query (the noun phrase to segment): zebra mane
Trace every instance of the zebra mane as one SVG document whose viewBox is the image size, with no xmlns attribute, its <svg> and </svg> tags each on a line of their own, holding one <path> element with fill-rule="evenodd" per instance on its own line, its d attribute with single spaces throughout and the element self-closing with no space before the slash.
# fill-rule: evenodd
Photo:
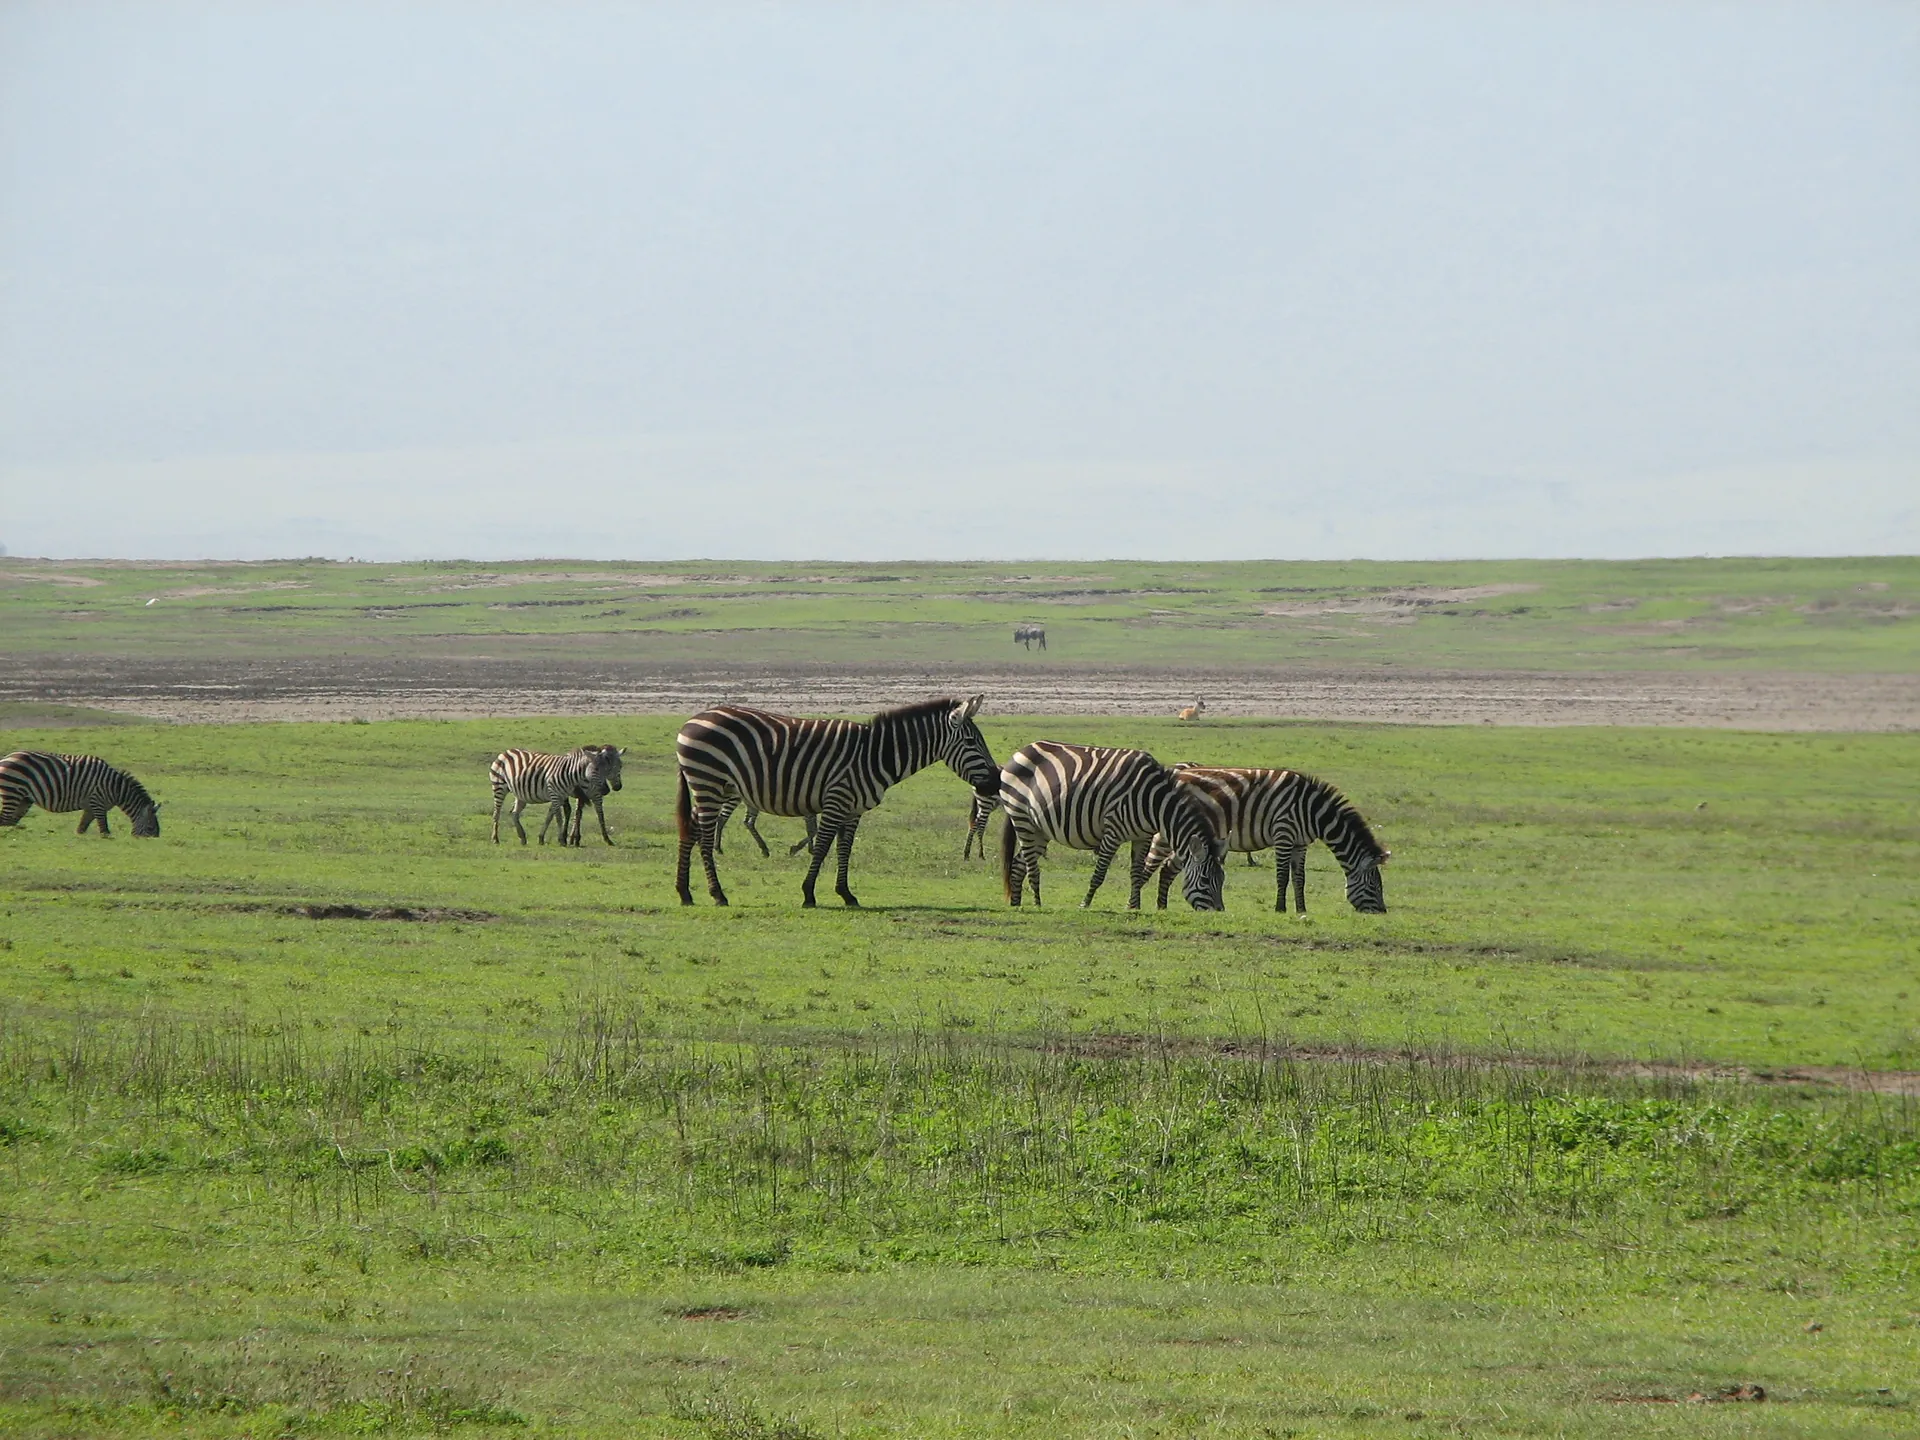
<svg viewBox="0 0 1920 1440">
<path fill-rule="evenodd" d="M 914 720 L 935 715 L 944 715 L 965 702 L 959 698 L 947 696 L 921 701 L 876 713 L 871 723 L 877 727 Z"/>
<path fill-rule="evenodd" d="M 1335 785 L 1303 772 L 1292 771 L 1306 787 L 1318 793 L 1334 806 L 1342 820 L 1346 822 L 1351 831 L 1376 861 L 1388 852 L 1374 835 L 1368 823 L 1348 798 Z"/>
</svg>

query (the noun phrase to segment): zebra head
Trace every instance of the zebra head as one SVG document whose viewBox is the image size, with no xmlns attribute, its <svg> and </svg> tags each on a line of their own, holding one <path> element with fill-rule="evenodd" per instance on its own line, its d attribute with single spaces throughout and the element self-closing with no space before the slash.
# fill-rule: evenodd
<svg viewBox="0 0 1920 1440">
<path fill-rule="evenodd" d="M 625 747 L 605 746 L 583 746 L 587 760 L 587 781 L 613 791 L 620 791 L 622 787 L 622 759 Z"/>
<path fill-rule="evenodd" d="M 1382 850 L 1377 857 L 1363 856 L 1346 869 L 1346 894 L 1351 906 L 1358 912 L 1373 914 L 1387 913 L 1381 867 L 1391 856 L 1391 852 Z"/>
<path fill-rule="evenodd" d="M 1177 790 L 1166 828 L 1174 859 L 1178 861 L 1183 894 L 1192 908 L 1201 911 L 1224 911 L 1224 839 L 1216 831 L 1205 810 Z"/>
<path fill-rule="evenodd" d="M 158 812 L 158 804 L 149 799 L 129 812 L 134 836 L 146 838 L 157 838 L 161 833 Z"/>
<path fill-rule="evenodd" d="M 998 795 L 1000 784 L 1000 765 L 992 756 L 974 719 L 984 700 L 984 693 L 965 700 L 953 702 L 947 716 L 947 732 L 940 758 L 964 780 L 973 786 L 977 795 L 988 799 Z"/>
</svg>

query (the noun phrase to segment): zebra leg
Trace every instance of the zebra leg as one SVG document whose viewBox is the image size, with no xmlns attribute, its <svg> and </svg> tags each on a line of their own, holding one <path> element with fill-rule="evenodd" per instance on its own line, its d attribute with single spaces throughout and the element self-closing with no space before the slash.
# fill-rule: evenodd
<svg viewBox="0 0 1920 1440">
<path fill-rule="evenodd" d="M 831 847 L 838 830 L 838 822 L 829 821 L 823 813 L 811 839 L 811 856 L 808 872 L 803 882 L 803 908 L 812 908 L 816 905 L 815 890 L 817 879 L 828 851 Z"/>
<path fill-rule="evenodd" d="M 570 812 L 568 799 L 564 796 L 551 802 L 539 836 L 539 843 L 546 845 L 548 831 L 557 816 L 560 821 L 560 844 L 565 847 L 570 823 Z"/>
<path fill-rule="evenodd" d="M 1103 883 L 1109 868 L 1118 851 L 1120 836 L 1112 835 L 1103 838 L 1096 852 L 1096 861 L 1087 894 L 1082 903 L 1082 908 L 1090 908 L 1097 891 Z"/>
<path fill-rule="evenodd" d="M 593 802 L 596 818 L 605 844 L 611 847 L 613 843 L 604 818 L 603 801 L 604 797 L 596 797 Z M 584 817 L 584 804 L 575 820 L 574 843 L 577 846 L 581 844 L 581 823 Z"/>
<path fill-rule="evenodd" d="M 803 850 L 810 850 L 814 841 L 817 828 L 817 817 L 810 812 L 804 819 L 806 833 L 803 839 L 790 847 L 789 856 L 796 855 Z"/>
<path fill-rule="evenodd" d="M 1246 852 L 1247 858 L 1246 863 L 1248 868 L 1256 868 L 1258 863 L 1257 860 L 1257 852 L 1250 850 Z"/>
<path fill-rule="evenodd" d="M 503 788 L 496 786 L 493 793 L 492 822 L 492 843 L 499 843 L 499 826 L 501 811 L 504 800 L 505 792 Z"/>
<path fill-rule="evenodd" d="M 1131 842 L 1129 871 L 1130 885 L 1128 909 L 1138 911 L 1141 907 L 1141 897 L 1146 881 L 1149 844 L 1145 838 L 1136 838 Z"/>
<path fill-rule="evenodd" d="M 1295 887 L 1296 909 L 1302 915 L 1306 914 L 1305 891 L 1305 867 L 1306 845 L 1295 846 L 1292 852 L 1292 865 Z"/>
<path fill-rule="evenodd" d="M 0 827 L 10 827 L 18 825 L 31 807 L 31 800 L 22 796 L 6 795 L 0 798 Z"/>
<path fill-rule="evenodd" d="M 83 810 L 82 815 L 76 834 L 83 835 L 87 832 L 94 819 L 93 813 L 89 810 Z"/>
<path fill-rule="evenodd" d="M 1277 913 L 1286 913 L 1288 909 L 1287 898 L 1288 883 L 1291 876 L 1291 849 L 1284 844 L 1275 847 L 1276 902 L 1275 909 Z"/>
<path fill-rule="evenodd" d="M 847 907 L 858 908 L 860 903 L 849 887 L 849 870 L 851 853 L 861 816 L 855 814 L 840 825 L 837 837 L 837 875 L 836 892 Z"/>
<path fill-rule="evenodd" d="M 743 824 L 756 843 L 764 859 L 770 857 L 770 849 L 758 830 L 756 823 L 760 813 L 755 807 L 749 806 L 743 820 Z"/>
<path fill-rule="evenodd" d="M 523 846 L 527 844 L 527 836 L 522 821 L 522 816 L 528 800 L 516 791 L 510 818 Z"/>
<path fill-rule="evenodd" d="M 696 813 L 696 822 L 700 848 L 710 896 L 716 905 L 725 907 L 729 903 L 720 881 L 715 858 L 718 826 L 717 819 L 712 813 L 702 814 Z"/>
</svg>

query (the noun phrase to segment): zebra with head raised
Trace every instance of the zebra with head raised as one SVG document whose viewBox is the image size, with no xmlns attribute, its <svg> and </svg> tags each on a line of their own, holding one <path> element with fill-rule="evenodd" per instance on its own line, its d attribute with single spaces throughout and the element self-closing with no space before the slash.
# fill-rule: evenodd
<svg viewBox="0 0 1920 1440">
<path fill-rule="evenodd" d="M 1180 866 L 1185 896 L 1196 910 L 1223 910 L 1222 840 L 1211 812 L 1197 804 L 1166 768 L 1146 751 L 1039 741 L 1018 750 L 1002 769 L 1000 799 L 1007 812 L 1001 843 L 1002 876 L 1008 903 L 1020 906 L 1024 884 L 1030 880 L 1035 904 L 1040 903 L 1039 864 L 1051 841 L 1096 852 L 1095 867 L 1082 908 L 1090 905 L 1122 843 L 1131 842 L 1129 909 L 1137 909 L 1147 873 L 1147 840 L 1158 833 L 1167 835 Z"/>
<path fill-rule="evenodd" d="M 0 760 L 0 827 L 16 826 L 34 804 L 51 813 L 83 811 L 77 833 L 84 834 L 95 821 L 102 838 L 109 837 L 108 812 L 117 807 L 129 817 L 135 837 L 157 837 L 160 833 L 158 806 L 138 780 L 97 757 L 28 750 L 13 753 Z"/>
<path fill-rule="evenodd" d="M 562 844 L 566 843 L 565 803 L 578 797 L 582 807 L 591 802 L 599 815 L 603 838 L 612 843 L 606 828 L 601 801 L 607 790 L 620 791 L 623 749 L 606 745 L 580 747 L 561 755 L 522 749 L 510 749 L 496 756 L 489 769 L 493 797 L 492 840 L 498 844 L 502 805 L 509 792 L 515 797 L 510 819 L 523 845 L 528 841 L 521 817 L 529 803 L 549 803 L 548 825 L 560 810 L 562 818 Z M 542 826 L 541 843 L 545 844 L 546 826 Z"/>
<path fill-rule="evenodd" d="M 1293 881 L 1298 911 L 1305 914 L 1304 870 L 1306 849 L 1317 839 L 1326 842 L 1345 871 L 1347 898 L 1355 910 L 1365 913 L 1386 913 L 1381 867 L 1392 854 L 1375 837 L 1365 819 L 1336 787 L 1311 776 L 1287 770 L 1180 765 L 1173 768 L 1174 779 L 1217 817 L 1228 850 L 1253 851 L 1274 847 L 1277 894 L 1275 910 L 1285 913 L 1289 878 Z M 1161 868 L 1169 857 L 1157 835 L 1148 868 Z M 1172 871 L 1162 868 L 1158 904 L 1165 907 Z"/>
<path fill-rule="evenodd" d="M 693 904 L 690 882 L 691 855 L 698 845 L 714 903 L 727 904 L 715 863 L 715 837 L 722 811 L 730 799 L 742 799 L 760 812 L 794 817 L 817 816 L 810 866 L 803 885 L 803 906 L 815 906 L 815 884 L 828 850 L 838 845 L 837 893 L 849 907 L 859 903 L 847 884 L 850 856 L 861 817 L 880 802 L 889 787 L 940 760 L 983 794 L 994 791 L 1000 774 L 973 718 L 985 697 L 966 699 L 940 698 L 879 713 L 869 722 L 805 719 L 736 706 L 722 706 L 690 717 L 677 736 L 679 775 L 676 807 L 679 836 L 676 885 L 682 904 Z"/>
</svg>

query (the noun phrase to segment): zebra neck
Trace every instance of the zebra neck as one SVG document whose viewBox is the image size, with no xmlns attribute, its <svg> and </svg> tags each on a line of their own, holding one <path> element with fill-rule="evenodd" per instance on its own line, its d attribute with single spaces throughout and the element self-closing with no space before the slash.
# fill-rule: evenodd
<svg viewBox="0 0 1920 1440">
<path fill-rule="evenodd" d="M 930 717 L 915 717 L 908 720 L 875 723 L 872 729 L 870 752 L 877 778 L 890 786 L 941 759 L 940 731 L 928 721 Z"/>
</svg>

